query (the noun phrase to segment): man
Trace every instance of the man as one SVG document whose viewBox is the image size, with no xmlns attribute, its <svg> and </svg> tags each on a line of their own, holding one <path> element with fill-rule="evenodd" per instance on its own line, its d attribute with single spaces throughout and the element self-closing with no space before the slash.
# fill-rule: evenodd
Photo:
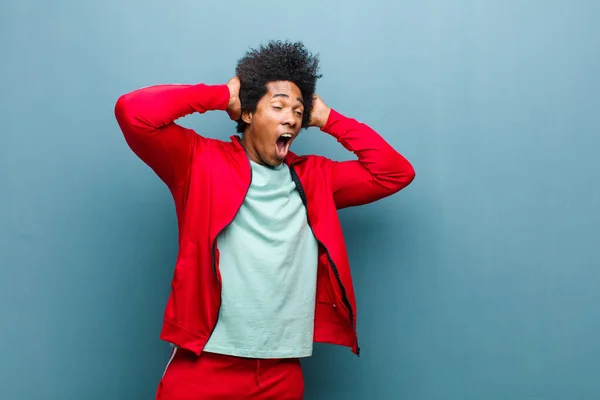
<svg viewBox="0 0 600 400">
<path fill-rule="evenodd" d="M 356 307 L 347 254 L 336 209 L 370 203 L 399 191 L 414 179 L 413 166 L 370 128 L 331 109 L 315 94 L 319 60 L 298 43 L 274 41 L 249 52 L 237 63 L 236 76 L 225 85 L 161 85 L 144 88 L 122 96 L 116 104 L 115 114 L 129 147 L 166 183 L 174 198 L 179 228 L 179 251 L 160 337 L 175 347 L 157 390 L 157 399 L 302 399 L 304 386 L 299 358 L 311 356 L 313 341 L 347 346 L 359 355 L 356 327 Z M 320 156 L 297 156 L 289 150 L 301 129 L 313 126 L 331 135 L 359 159 L 340 163 Z M 226 142 L 204 137 L 173 122 L 182 116 L 224 109 L 237 124 L 238 134 Z"/>
</svg>

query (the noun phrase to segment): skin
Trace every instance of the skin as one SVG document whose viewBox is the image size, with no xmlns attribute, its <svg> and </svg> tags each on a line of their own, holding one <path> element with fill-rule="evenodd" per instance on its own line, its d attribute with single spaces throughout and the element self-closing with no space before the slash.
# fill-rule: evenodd
<svg viewBox="0 0 600 400">
<path fill-rule="evenodd" d="M 227 112 L 232 120 L 237 120 L 240 116 L 248 125 L 242 137 L 242 144 L 251 160 L 261 165 L 273 167 L 280 165 L 284 160 L 291 145 L 300 132 L 304 110 L 302 93 L 294 83 L 289 81 L 268 82 L 267 87 L 267 92 L 259 101 L 255 112 L 242 112 L 239 97 L 240 82 L 238 78 L 234 77 L 227 83 L 230 93 L 230 97 Z M 314 95 L 313 108 L 310 118 L 309 126 L 321 128 L 325 125 L 331 109 L 325 105 L 319 96 Z M 277 146 L 277 139 L 285 133 L 291 134 L 291 138 L 284 148 Z"/>
</svg>

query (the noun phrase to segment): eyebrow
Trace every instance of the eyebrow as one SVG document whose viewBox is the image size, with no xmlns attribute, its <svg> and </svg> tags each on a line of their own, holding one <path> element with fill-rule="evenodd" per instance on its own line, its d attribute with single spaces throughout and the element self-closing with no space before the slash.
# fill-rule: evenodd
<svg viewBox="0 0 600 400">
<path fill-rule="evenodd" d="M 272 98 L 281 97 L 289 98 L 289 95 L 282 93 L 278 93 L 274 95 L 273 94 Z M 303 105 L 304 105 L 303 99 L 301 98 L 297 98 L 298 101 Z"/>
</svg>

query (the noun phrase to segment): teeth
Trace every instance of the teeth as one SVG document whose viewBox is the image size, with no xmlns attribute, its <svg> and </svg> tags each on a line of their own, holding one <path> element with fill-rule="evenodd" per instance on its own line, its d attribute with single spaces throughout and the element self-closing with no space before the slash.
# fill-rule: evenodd
<svg viewBox="0 0 600 400">
<path fill-rule="evenodd" d="M 286 134 L 288 133 L 284 134 L 280 137 L 288 138 L 290 138 L 293 136 L 290 134 Z"/>
</svg>

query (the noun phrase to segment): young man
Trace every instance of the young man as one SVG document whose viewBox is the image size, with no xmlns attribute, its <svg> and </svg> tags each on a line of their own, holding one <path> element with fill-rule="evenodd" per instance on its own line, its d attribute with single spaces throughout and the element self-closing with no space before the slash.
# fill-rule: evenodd
<svg viewBox="0 0 600 400">
<path fill-rule="evenodd" d="M 157 399 L 302 399 L 304 386 L 299 358 L 311 356 L 313 341 L 349 346 L 358 356 L 355 296 L 337 209 L 369 203 L 398 192 L 414 179 L 412 165 L 372 129 L 331 109 L 315 94 L 319 60 L 298 43 L 271 42 L 247 53 L 238 63 L 235 76 L 225 85 L 161 85 L 144 88 L 122 96 L 116 104 L 115 114 L 129 147 L 165 182 L 174 197 L 179 229 L 179 251 L 160 337 L 175 347 L 157 391 Z M 338 162 L 319 156 L 296 156 L 289 149 L 303 127 L 319 127 L 356 155 L 358 160 Z M 237 133 L 226 142 L 204 137 L 173 122 L 182 116 L 222 109 L 237 123 Z"/>
</svg>

